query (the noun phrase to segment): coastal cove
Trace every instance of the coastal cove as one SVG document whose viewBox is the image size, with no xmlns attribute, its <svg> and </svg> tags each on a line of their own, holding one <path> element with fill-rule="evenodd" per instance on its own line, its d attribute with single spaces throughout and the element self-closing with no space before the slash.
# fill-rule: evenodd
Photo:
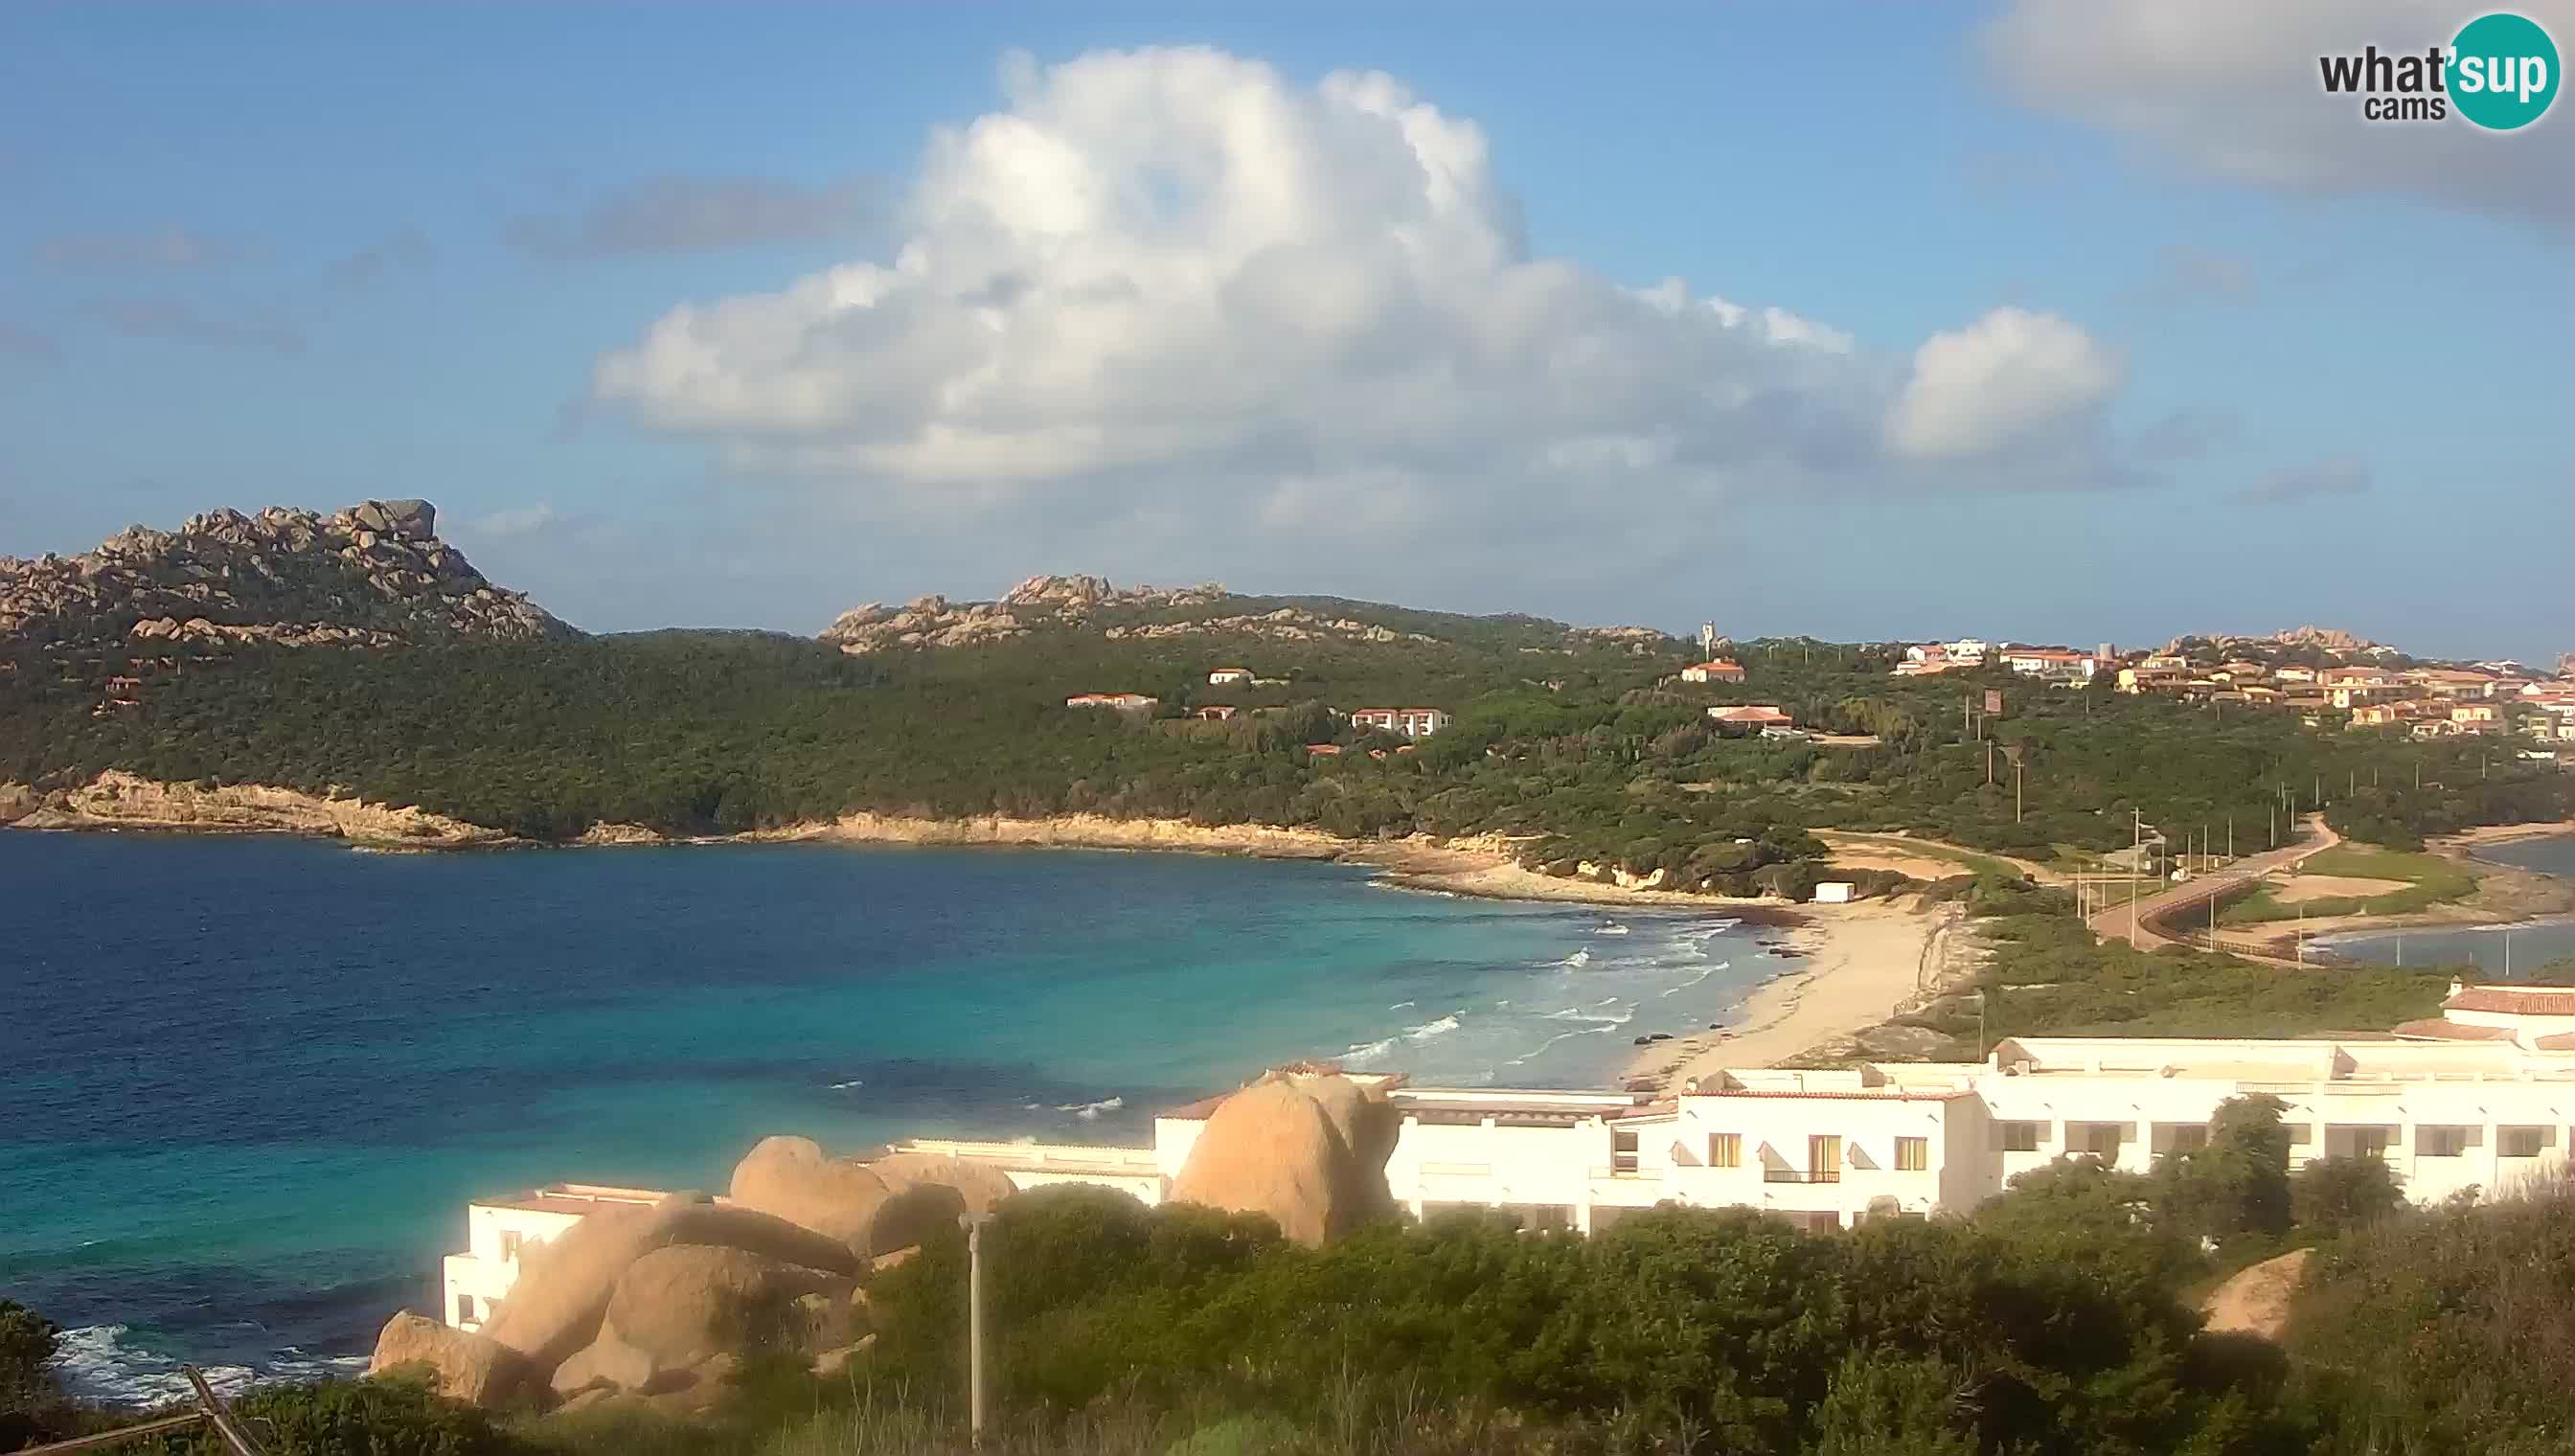
<svg viewBox="0 0 2575 1456">
<path fill-rule="evenodd" d="M 0 978 L 12 1108 L 0 1135 L 0 1186 L 43 1190 L 0 1229 L 0 1287 L 77 1327 L 70 1378 L 101 1398 L 143 1399 L 167 1389 L 174 1357 L 287 1374 L 358 1352 L 392 1308 L 422 1301 L 468 1197 L 565 1177 L 705 1187 L 762 1134 L 795 1131 L 850 1150 L 906 1134 L 1109 1139 L 1141 1134 L 1151 1113 L 1294 1057 L 1323 1056 L 1446 1082 L 1570 1086 L 1614 1084 L 1645 1034 L 1737 1021 L 1760 981 L 1801 964 L 1729 908 L 1598 907 L 1397 891 L 1369 865 L 1207 856 L 794 843 L 523 854 L 386 854 L 306 836 L 0 833 L 0 876 L 28 909 Z"/>
<path fill-rule="evenodd" d="M 2506 924 L 2418 924 L 2399 930 L 2331 934 L 2312 942 L 2339 956 L 2372 963 L 2421 965 L 2474 964 L 2481 973 L 2502 979 L 2508 971 L 2525 975 L 2552 961 L 2575 959 L 2575 918 L 2555 916 Z M 2575 834 L 2559 833 L 2541 837 L 2507 837 L 2507 830 L 2471 847 L 2470 857 L 2575 883 Z"/>
</svg>

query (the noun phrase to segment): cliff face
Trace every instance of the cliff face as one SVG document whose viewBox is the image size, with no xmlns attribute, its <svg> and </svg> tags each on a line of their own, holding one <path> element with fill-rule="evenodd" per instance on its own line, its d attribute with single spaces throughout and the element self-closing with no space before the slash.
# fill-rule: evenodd
<svg viewBox="0 0 2575 1456">
<path fill-rule="evenodd" d="M 176 643 L 388 646 L 445 641 L 534 641 L 579 635 L 519 593 L 495 587 L 435 534 L 435 509 L 421 501 L 367 502 L 330 516 L 276 507 L 251 516 L 225 510 L 192 518 L 174 533 L 135 527 L 76 557 L 0 558 L 0 645 L 103 652 Z"/>
</svg>

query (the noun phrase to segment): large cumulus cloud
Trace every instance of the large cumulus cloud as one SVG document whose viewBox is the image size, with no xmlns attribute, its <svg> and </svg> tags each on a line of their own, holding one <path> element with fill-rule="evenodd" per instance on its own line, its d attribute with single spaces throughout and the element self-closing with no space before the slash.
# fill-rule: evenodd
<svg viewBox="0 0 2575 1456">
<path fill-rule="evenodd" d="M 594 395 L 655 427 L 711 437 L 744 464 L 809 473 L 900 503 L 1082 502 L 1086 510 L 1151 512 L 1166 536 L 1186 536 L 1189 523 L 1404 535 L 1485 521 L 1498 503 L 1580 524 L 1589 488 L 1649 484 L 1681 502 L 1752 480 L 1875 489 L 2080 486 L 2107 479 L 2100 418 L 2120 379 L 2114 354 L 2065 319 L 2011 308 L 1969 319 L 1919 349 L 1868 347 L 1834 326 L 1778 307 L 1742 305 L 1674 282 L 1630 288 L 1567 260 L 1531 256 L 1477 125 L 1443 113 L 1382 73 L 1336 73 L 1307 88 L 1257 62 L 1199 48 L 1090 54 L 1055 66 L 1007 60 L 1004 108 L 933 137 L 898 217 L 901 243 L 889 259 L 853 261 L 761 293 L 678 306 L 595 365 Z"/>
</svg>

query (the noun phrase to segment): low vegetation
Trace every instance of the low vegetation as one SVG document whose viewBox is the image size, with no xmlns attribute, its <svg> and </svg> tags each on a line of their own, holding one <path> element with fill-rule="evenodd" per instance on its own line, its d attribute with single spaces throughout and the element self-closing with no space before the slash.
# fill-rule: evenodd
<svg viewBox="0 0 2575 1456">
<path fill-rule="evenodd" d="M 579 641 L 374 651 L 246 649 L 217 656 L 180 646 L 110 695 L 101 676 L 127 666 L 20 653 L 0 670 L 0 780 L 59 786 L 114 767 L 162 779 L 348 790 L 546 839 L 569 838 L 604 820 L 681 833 L 734 832 L 869 810 L 937 815 L 1093 813 L 1309 827 L 1344 836 L 1506 834 L 1556 873 L 1659 872 L 1675 888 L 1803 895 L 1827 858 L 1810 829 L 1901 830 L 1987 854 L 2082 857 L 2129 843 L 2140 818 L 2171 838 L 2262 848 L 2319 802 L 2333 815 L 2366 798 L 2365 834 L 2405 843 L 2452 826 L 2575 814 L 2574 776 L 2512 760 L 2481 762 L 2474 746 L 2305 729 L 2287 713 L 2210 712 L 2163 699 L 2031 686 L 2000 674 L 1893 680 L 1885 653 L 1801 641 L 1737 645 L 1744 685 L 1682 685 L 1682 644 L 1581 636 L 1531 619 L 1473 619 L 1335 603 L 1395 636 L 1378 642 L 1200 635 L 1145 639 L 1060 627 L 985 647 L 848 656 L 821 642 L 760 634 L 679 632 Z M 1760 737 L 1710 722 L 1708 707 L 1773 703 L 1810 728 L 1874 734 L 1873 747 Z M 1382 705 L 1443 707 L 1455 722 L 1417 746 L 1354 730 L 1330 711 Z M 1068 695 L 1116 689 L 1155 696 L 1149 717 L 1064 706 Z M 1210 687 L 1209 664 L 1248 664 L 1276 686 Z M 1981 720 L 1966 711 L 1989 688 L 2004 694 L 2007 714 Z M 1187 717 L 1214 705 L 1244 710 L 1225 723 Z"/>
</svg>

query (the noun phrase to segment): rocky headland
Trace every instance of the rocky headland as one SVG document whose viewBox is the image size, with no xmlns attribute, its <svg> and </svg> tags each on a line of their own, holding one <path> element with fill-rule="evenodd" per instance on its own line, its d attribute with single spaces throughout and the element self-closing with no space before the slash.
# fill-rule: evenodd
<svg viewBox="0 0 2575 1456">
<path fill-rule="evenodd" d="M 74 557 L 0 558 L 0 645 L 110 656 L 157 653 L 176 646 L 382 647 L 452 641 L 523 642 L 578 637 L 578 633 L 519 593 L 495 586 L 435 533 L 436 509 L 425 501 L 369 501 L 329 515 L 275 506 L 250 517 L 227 509 L 193 517 L 174 532 L 135 526 Z"/>
</svg>

